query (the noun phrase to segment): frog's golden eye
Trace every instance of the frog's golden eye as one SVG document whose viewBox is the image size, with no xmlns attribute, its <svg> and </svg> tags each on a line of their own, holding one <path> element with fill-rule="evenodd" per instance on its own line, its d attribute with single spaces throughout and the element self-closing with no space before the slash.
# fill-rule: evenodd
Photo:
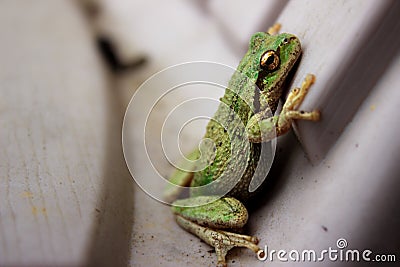
<svg viewBox="0 0 400 267">
<path fill-rule="evenodd" d="M 279 57 L 276 52 L 272 50 L 269 50 L 265 52 L 264 53 L 261 57 L 260 64 L 261 68 L 266 69 L 264 70 L 272 71 L 278 68 L 280 61 Z"/>
</svg>

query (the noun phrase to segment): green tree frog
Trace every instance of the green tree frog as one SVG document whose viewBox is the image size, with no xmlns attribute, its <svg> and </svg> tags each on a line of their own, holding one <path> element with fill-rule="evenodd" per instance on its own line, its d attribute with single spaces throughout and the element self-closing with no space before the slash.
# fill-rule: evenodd
<svg viewBox="0 0 400 267">
<path fill-rule="evenodd" d="M 176 200 L 172 204 L 172 210 L 175 215 L 177 223 L 186 230 L 197 236 L 215 248 L 218 266 L 226 266 L 226 254 L 232 247 L 247 247 L 262 256 L 263 252 L 257 244 L 259 240 L 255 237 L 235 233 L 235 229 L 239 229 L 245 225 L 248 219 L 248 213 L 244 204 L 255 192 L 249 192 L 248 187 L 257 166 L 257 158 L 260 148 L 260 143 L 269 141 L 276 136 L 286 133 L 294 120 L 303 120 L 318 121 L 321 114 L 316 110 L 309 112 L 297 110 L 315 79 L 314 75 L 308 74 L 300 88 L 294 88 L 289 94 L 279 115 L 269 115 L 275 113 L 282 94 L 282 88 L 287 75 L 298 59 L 301 53 L 301 45 L 299 40 L 294 34 L 282 33 L 278 34 L 279 26 L 278 23 L 267 32 L 255 33 L 251 38 L 248 50 L 238 66 L 237 71 L 247 76 L 258 88 L 241 84 L 242 80 L 233 74 L 228 86 L 236 87 L 238 91 L 227 90 L 221 100 L 224 105 L 231 107 L 230 111 L 219 107 L 213 118 L 208 124 L 205 137 L 214 141 L 213 156 L 206 155 L 209 161 L 208 166 L 200 171 L 188 172 L 177 170 L 170 178 L 170 183 L 183 186 L 188 185 L 192 188 L 208 184 L 215 180 L 220 179 L 221 173 L 226 171 L 227 166 L 238 166 L 245 164 L 245 171 L 238 182 L 227 195 L 222 198 L 210 195 L 206 196 L 192 194 L 189 198 Z M 234 127 L 235 123 L 230 122 L 230 112 L 235 113 L 245 126 L 241 131 L 231 129 L 235 134 L 235 138 L 229 135 L 227 130 L 217 122 L 224 121 L 228 127 Z M 249 151 L 246 155 L 231 155 L 231 149 L 232 145 L 240 147 L 246 145 Z M 165 194 L 166 198 L 174 198 L 178 192 L 166 189 Z M 187 157 L 191 159 L 198 159 L 200 151 L 196 149 Z M 247 138 L 248 142 L 243 142 L 243 135 Z"/>
</svg>

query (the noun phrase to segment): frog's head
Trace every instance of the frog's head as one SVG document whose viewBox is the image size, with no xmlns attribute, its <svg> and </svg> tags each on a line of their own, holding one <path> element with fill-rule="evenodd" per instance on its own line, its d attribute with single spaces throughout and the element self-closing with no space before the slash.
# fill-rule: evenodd
<svg viewBox="0 0 400 267">
<path fill-rule="evenodd" d="M 301 45 L 299 40 L 296 36 L 287 33 L 283 33 L 276 35 L 270 35 L 267 33 L 260 32 L 253 35 L 250 42 L 249 49 L 241 63 L 238 70 L 254 80 L 261 91 L 260 99 L 261 109 L 264 107 L 267 102 L 271 109 L 275 109 L 280 97 L 282 84 L 299 57 L 301 53 Z"/>
</svg>

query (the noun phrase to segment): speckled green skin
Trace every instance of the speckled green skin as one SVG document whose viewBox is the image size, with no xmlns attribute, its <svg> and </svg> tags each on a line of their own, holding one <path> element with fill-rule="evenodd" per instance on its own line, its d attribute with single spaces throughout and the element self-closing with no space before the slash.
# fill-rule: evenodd
<svg viewBox="0 0 400 267">
<path fill-rule="evenodd" d="M 235 205 L 243 206 L 241 202 L 246 201 L 253 193 L 248 192 L 248 187 L 258 163 L 263 168 L 263 163 L 259 162 L 261 144 L 248 141 L 244 128 L 248 122 L 256 113 L 265 111 L 268 107 L 274 114 L 282 93 L 282 86 L 290 70 L 297 60 L 301 52 L 300 41 L 293 35 L 285 33 L 274 35 L 270 35 L 266 33 L 255 33 L 251 39 L 248 50 L 237 69 L 238 73 L 234 74 L 229 83 L 229 88 L 236 88 L 232 90 L 227 89 L 221 100 L 221 104 L 207 127 L 205 138 L 209 138 L 214 141 L 216 152 L 210 147 L 204 149 L 202 159 L 207 162 L 215 154 L 214 160 L 201 171 L 195 172 L 190 187 L 195 187 L 208 184 L 217 179 L 223 174 L 223 178 L 219 179 L 215 192 L 219 190 L 218 186 L 236 183 L 234 187 L 228 194 L 228 205 L 224 198 L 198 208 L 192 208 L 176 207 L 181 204 L 188 205 L 199 203 L 205 199 L 197 197 L 203 193 L 201 190 L 192 190 L 190 199 L 179 200 L 173 203 L 173 212 L 202 225 L 213 225 L 219 229 L 224 222 L 230 228 L 241 227 L 247 220 L 247 211 L 234 217 L 225 216 L 228 212 L 236 213 L 243 210 Z M 264 52 L 270 50 L 275 50 L 280 56 L 280 65 L 276 70 L 268 72 L 260 68 L 260 59 Z M 230 180 L 241 167 L 245 171 L 238 183 Z M 241 119 L 242 127 L 234 119 L 236 114 Z M 236 220 L 237 226 L 233 227 L 231 222 Z M 261 91 L 254 87 L 255 82 Z M 220 125 L 220 121 L 224 124 L 226 129 Z M 252 84 L 245 80 L 251 79 Z"/>
<path fill-rule="evenodd" d="M 244 130 L 233 122 L 234 114 L 239 116 L 245 126 L 249 119 L 257 112 L 264 110 L 269 106 L 273 114 L 275 111 L 282 93 L 282 85 L 289 71 L 296 61 L 301 52 L 300 43 L 297 38 L 290 34 L 281 34 L 272 36 L 265 33 L 255 33 L 251 39 L 249 49 L 240 63 L 237 70 L 251 79 L 252 82 L 257 84 L 261 91 L 261 94 L 257 94 L 254 86 L 244 81 L 245 77 L 237 73 L 232 78 L 229 84 L 229 88 L 235 88 L 239 94 L 235 94 L 232 90 L 227 89 L 221 101 L 231 108 L 228 111 L 222 104 L 215 114 L 214 119 L 209 122 L 206 133 L 204 138 L 210 138 L 216 143 L 216 155 L 214 161 L 203 170 L 195 173 L 191 186 L 198 186 L 207 184 L 216 179 L 224 172 L 225 182 L 229 183 L 230 172 L 234 172 L 244 164 L 246 169 L 245 173 L 240 181 L 229 194 L 231 196 L 243 201 L 250 197 L 248 190 L 248 186 L 258 163 L 261 145 L 258 143 L 251 143 L 246 139 Z M 268 73 L 264 71 L 260 68 L 260 58 L 266 50 L 279 50 L 280 60 L 280 66 L 276 71 Z M 231 171 L 225 167 L 229 165 L 230 160 L 234 161 Z M 224 122 L 229 128 L 225 131 L 219 122 Z M 211 156 L 214 151 L 210 149 L 205 159 Z M 289 44 L 281 45 L 284 39 L 290 40 Z M 242 153 L 246 148 L 250 145 L 248 153 Z M 228 132 L 235 132 L 230 139 Z M 231 151 L 235 151 L 238 153 L 231 155 Z M 231 146 L 238 147 L 232 150 Z"/>
<path fill-rule="evenodd" d="M 170 178 L 170 186 L 166 188 L 165 197 L 170 200 L 177 197 L 183 188 L 175 185 L 184 186 L 190 184 L 190 198 L 177 200 L 172 203 L 172 210 L 175 214 L 176 221 L 181 227 L 215 248 L 218 267 L 227 267 L 226 256 L 228 251 L 234 247 L 245 247 L 260 255 L 267 253 L 258 246 L 258 237 L 235 233 L 234 229 L 243 227 L 247 223 L 248 215 L 246 207 L 242 203 L 258 191 L 249 192 L 249 185 L 254 189 L 254 180 L 257 187 L 264 179 L 270 162 L 268 150 L 269 145 L 261 145 L 260 142 L 267 142 L 273 138 L 289 131 L 294 120 L 318 121 L 321 113 L 317 110 L 309 112 L 298 110 L 310 87 L 315 82 L 315 75 L 307 74 L 301 86 L 290 91 L 279 115 L 274 115 L 282 92 L 282 86 L 290 70 L 297 60 L 301 52 L 300 41 L 291 34 L 270 35 L 265 33 L 256 33 L 251 39 L 249 49 L 239 65 L 236 73 L 232 77 L 216 113 L 208 125 L 204 139 L 211 139 L 212 142 L 203 142 L 199 149 L 187 155 L 189 160 L 185 162 L 185 170 L 200 170 L 200 166 L 208 166 L 198 172 L 186 172 L 178 169 Z M 279 23 L 269 29 L 272 34 L 279 30 Z M 225 228 L 231 228 L 231 230 L 221 230 Z"/>
<path fill-rule="evenodd" d="M 237 200 L 233 198 L 225 198 L 219 199 L 218 197 L 208 196 L 200 196 L 182 200 L 179 200 L 174 203 L 173 212 L 179 214 L 185 218 L 198 224 L 201 225 L 216 229 L 225 229 L 240 228 L 244 226 L 248 219 L 248 215 L 245 206 Z M 192 203 L 194 207 L 186 208 L 179 205 L 183 200 L 185 205 L 189 205 Z M 204 203 L 212 203 L 214 204 L 209 204 L 197 206 L 203 202 Z"/>
</svg>

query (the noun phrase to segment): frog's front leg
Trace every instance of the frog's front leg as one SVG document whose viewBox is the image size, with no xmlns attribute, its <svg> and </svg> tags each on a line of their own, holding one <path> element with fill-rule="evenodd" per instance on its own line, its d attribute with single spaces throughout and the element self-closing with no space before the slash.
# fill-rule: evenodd
<svg viewBox="0 0 400 267">
<path fill-rule="evenodd" d="M 271 140 L 276 136 L 279 136 L 287 132 L 291 127 L 293 120 L 303 120 L 318 121 L 320 118 L 320 112 L 316 110 L 310 112 L 300 111 L 296 108 L 301 104 L 309 89 L 315 80 L 315 76 L 311 74 L 308 74 L 302 84 L 301 88 L 295 88 L 290 92 L 286 101 L 285 102 L 279 115 L 270 117 L 268 115 L 270 111 L 262 111 L 254 115 L 249 121 L 246 127 L 247 134 L 251 142 L 263 142 Z"/>
<path fill-rule="evenodd" d="M 270 27 L 267 31 L 268 34 L 273 35 L 274 35 L 278 34 L 281 27 L 281 24 L 279 23 L 275 23 L 274 25 Z"/>
<path fill-rule="evenodd" d="M 247 210 L 241 202 L 231 197 L 226 197 L 220 198 L 212 196 L 200 196 L 191 198 L 179 200 L 173 203 L 172 209 L 176 216 L 177 223 L 183 228 L 189 232 L 197 236 L 208 244 L 214 247 L 217 255 L 218 262 L 218 266 L 226 266 L 226 255 L 228 251 L 234 247 L 246 247 L 262 255 L 263 251 L 257 246 L 258 240 L 256 237 L 239 234 L 222 230 L 220 229 L 229 229 L 242 228 L 247 221 L 248 217 Z M 203 202 L 208 204 L 201 205 Z M 192 206 L 196 204 L 201 206 Z"/>
</svg>

